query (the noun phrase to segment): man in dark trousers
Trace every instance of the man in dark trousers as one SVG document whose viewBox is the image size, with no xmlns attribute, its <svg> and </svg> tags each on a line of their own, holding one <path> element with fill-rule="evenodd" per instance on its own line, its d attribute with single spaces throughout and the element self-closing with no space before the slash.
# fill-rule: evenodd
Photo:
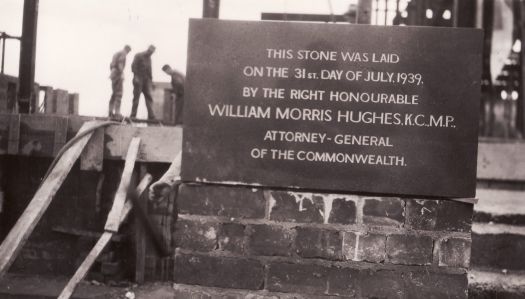
<svg viewBox="0 0 525 299">
<path fill-rule="evenodd" d="M 114 54 L 110 66 L 110 77 L 112 84 L 112 94 L 109 103 L 109 110 L 108 117 L 120 117 L 120 111 L 121 101 L 123 93 L 123 87 L 124 75 L 123 73 L 126 62 L 126 56 L 131 50 L 130 46 L 126 45 L 123 49 Z"/>
<path fill-rule="evenodd" d="M 155 51 L 155 47 L 151 44 L 146 51 L 138 53 L 135 56 L 133 62 L 131 66 L 134 74 L 133 83 L 134 88 L 133 91 L 133 96 L 132 109 L 130 117 L 135 119 L 137 111 L 140 95 L 142 93 L 144 94 L 146 107 L 148 112 L 148 119 L 152 120 L 156 118 L 155 117 L 152 109 L 152 105 L 153 101 L 151 93 L 152 85 L 152 69 L 151 56 Z"/>
<path fill-rule="evenodd" d="M 181 73 L 173 69 L 167 64 L 162 67 L 162 69 L 165 73 L 171 77 L 172 92 L 175 97 L 175 125 L 182 125 L 183 121 L 183 115 L 184 93 L 184 82 L 185 78 Z"/>
</svg>

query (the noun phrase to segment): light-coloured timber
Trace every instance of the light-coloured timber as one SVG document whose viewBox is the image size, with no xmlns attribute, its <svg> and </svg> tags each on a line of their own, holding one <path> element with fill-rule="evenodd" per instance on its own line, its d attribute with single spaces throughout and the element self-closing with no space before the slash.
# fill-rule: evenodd
<svg viewBox="0 0 525 299">
<path fill-rule="evenodd" d="M 121 178 L 114 200 L 112 207 L 108 215 L 107 221 L 105 225 L 105 230 L 112 232 L 117 232 L 120 224 L 121 212 L 123 208 L 125 203 L 133 172 L 139 149 L 141 143 L 141 139 L 137 137 L 133 137 L 129 145 Z"/>
</svg>

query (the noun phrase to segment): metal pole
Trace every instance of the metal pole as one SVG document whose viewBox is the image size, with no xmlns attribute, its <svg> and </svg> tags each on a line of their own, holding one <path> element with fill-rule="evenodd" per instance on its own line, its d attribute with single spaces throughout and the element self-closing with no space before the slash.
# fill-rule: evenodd
<svg viewBox="0 0 525 299">
<path fill-rule="evenodd" d="M 0 40 L 2 43 L 2 48 L 1 65 L 1 74 L 4 74 L 4 68 L 5 52 L 5 48 L 6 38 L 5 40 L 4 35 L 3 33 L 1 37 L 0 35 Z"/>
<path fill-rule="evenodd" d="M 19 113 L 29 113 L 31 100 L 34 88 L 35 66 L 36 42 L 37 30 L 38 8 L 39 0 L 25 0 L 24 2 L 22 31 L 20 55 L 19 72 L 19 89 L 18 93 Z"/>
<path fill-rule="evenodd" d="M 203 0 L 203 18 L 219 18 L 219 14 L 220 0 Z"/>
</svg>

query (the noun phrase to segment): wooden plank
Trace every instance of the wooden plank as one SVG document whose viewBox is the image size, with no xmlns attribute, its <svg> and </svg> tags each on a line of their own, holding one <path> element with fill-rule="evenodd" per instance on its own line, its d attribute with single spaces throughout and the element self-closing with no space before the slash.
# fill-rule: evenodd
<svg viewBox="0 0 525 299">
<path fill-rule="evenodd" d="M 51 201 L 70 171 L 81 152 L 91 136 L 91 134 L 87 134 L 65 152 L 52 170 L 47 178 L 39 188 L 31 201 L 0 246 L 0 278 L 3 277 L 40 219 L 51 202 Z M 98 124 L 95 122 L 88 122 L 82 127 L 80 131 L 85 131 Z"/>
<path fill-rule="evenodd" d="M 145 230 L 143 226 L 140 222 L 140 218 L 136 212 L 134 216 L 135 238 L 135 282 L 142 284 L 145 278 L 146 252 L 146 239 Z M 137 201 L 140 203 L 142 208 L 147 212 L 147 200 L 145 200 L 145 196 L 139 196 Z M 140 171 L 139 176 L 144 177 L 147 173 L 147 166 L 144 164 L 140 164 Z"/>
<path fill-rule="evenodd" d="M 56 113 L 57 105 L 56 92 L 58 92 L 50 87 L 50 88 L 47 92 L 46 90 L 45 101 L 45 113 L 48 114 L 54 114 Z"/>
<path fill-rule="evenodd" d="M 81 162 L 80 166 L 81 170 L 90 171 L 102 171 L 103 167 L 104 151 L 104 139 L 105 129 L 101 128 L 95 131 L 90 141 L 89 141 L 81 155 Z"/>
<path fill-rule="evenodd" d="M 158 126 L 140 127 L 136 127 L 132 125 L 117 124 L 106 129 L 104 136 L 104 158 L 112 160 L 122 160 L 125 155 L 130 140 L 134 137 L 139 137 L 143 140 L 139 153 L 138 161 L 143 162 L 161 162 L 170 163 L 175 153 L 180 151 L 182 146 L 182 127 L 162 127 Z M 54 157 L 54 139 L 56 123 L 56 119 L 65 116 L 61 116 L 44 114 L 36 115 L 21 115 L 20 140 L 19 153 L 23 152 L 25 155 L 43 157 Z M 69 139 L 73 137 L 84 122 L 97 119 L 93 117 L 77 116 L 67 116 L 68 121 L 68 130 L 67 135 Z M 11 114 L 0 114 L 0 120 L 6 119 L 6 121 L 0 121 L 0 131 L 5 131 L 7 141 L 9 126 L 8 124 Z M 7 143 L 0 143 L 0 153 L 7 150 Z M 104 118 L 100 120 L 108 120 Z"/>
<path fill-rule="evenodd" d="M 8 144 L 7 153 L 13 155 L 15 155 L 19 153 L 20 140 L 20 130 L 21 118 L 20 114 L 12 114 L 9 119 Z"/>
<path fill-rule="evenodd" d="M 450 200 L 459 202 L 466 203 L 474 205 L 478 202 L 478 198 L 450 198 Z"/>
<path fill-rule="evenodd" d="M 105 231 L 117 232 L 120 224 L 120 217 L 123 206 L 124 206 L 132 175 L 134 167 L 137 157 L 141 140 L 141 139 L 136 137 L 131 140 L 129 145 L 128 150 L 125 161 L 124 169 L 122 173 L 122 177 L 115 196 L 112 208 L 109 213 L 107 221 L 105 225 Z"/>
<path fill-rule="evenodd" d="M 61 299 L 65 299 L 70 298 L 75 289 L 77 284 L 83 279 L 96 259 L 104 249 L 111 239 L 113 232 L 104 232 L 86 258 L 77 270 L 77 271 L 68 283 L 61 293 L 58 298 Z"/>
<path fill-rule="evenodd" d="M 96 244 L 90 252 L 86 258 L 69 281 L 61 293 L 58 298 L 61 299 L 66 299 L 70 298 L 74 291 L 77 285 L 85 276 L 91 267 L 94 262 L 109 242 L 114 234 L 113 232 L 104 232 Z M 136 191 L 139 196 L 145 191 L 147 187 L 151 182 L 152 178 L 151 175 L 147 174 L 143 178 L 138 186 L 137 185 Z M 127 200 L 123 208 L 119 223 L 120 224 L 124 221 L 132 208 L 132 204 L 130 200 Z"/>
<path fill-rule="evenodd" d="M 68 94 L 69 104 L 69 109 L 68 114 L 73 115 L 78 115 L 79 113 L 79 95 L 78 93 Z"/>
<path fill-rule="evenodd" d="M 56 114 L 67 115 L 69 114 L 69 101 L 68 92 L 65 90 L 57 89 L 55 93 L 56 97 Z"/>
<path fill-rule="evenodd" d="M 43 88 L 44 90 L 44 112 L 45 114 L 49 114 L 53 113 L 54 104 L 53 106 L 54 91 L 52 87 L 51 86 L 47 86 Z"/>
<path fill-rule="evenodd" d="M 69 227 L 60 226 L 56 226 L 52 228 L 52 231 L 69 235 L 79 236 L 92 239 L 97 239 L 101 237 L 103 233 L 91 231 Z M 124 238 L 122 235 L 118 234 L 113 234 L 111 240 L 117 242 L 122 242 Z"/>
<path fill-rule="evenodd" d="M 134 136 L 140 137 L 142 141 L 141 147 L 137 161 L 144 162 L 165 162 L 170 163 L 177 152 L 181 151 L 182 145 L 182 128 L 178 127 L 142 127 L 120 126 L 112 126 L 106 129 L 104 155 L 105 159 L 121 159 L 125 153 L 126 149 L 125 147 Z"/>
<path fill-rule="evenodd" d="M 145 229 L 141 222 L 140 217 L 135 213 L 134 221 L 135 229 L 135 282 L 140 284 L 144 283 L 145 277 L 146 251 L 146 236 Z M 144 210 L 147 211 L 147 202 L 145 196 L 140 196 L 142 197 L 138 197 L 138 200 Z"/>
</svg>

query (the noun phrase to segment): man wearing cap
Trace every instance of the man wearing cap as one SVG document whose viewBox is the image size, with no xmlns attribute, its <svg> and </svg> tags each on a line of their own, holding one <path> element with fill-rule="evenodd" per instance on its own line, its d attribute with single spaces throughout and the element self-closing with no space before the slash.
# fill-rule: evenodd
<svg viewBox="0 0 525 299">
<path fill-rule="evenodd" d="M 152 85 L 152 69 L 151 56 L 155 51 L 155 47 L 151 44 L 146 51 L 138 53 L 135 56 L 131 66 L 134 74 L 133 83 L 134 88 L 133 91 L 133 96 L 132 109 L 130 117 L 135 118 L 136 116 L 139 100 L 141 93 L 143 93 L 145 98 L 145 102 L 148 113 L 148 119 L 155 119 L 155 117 L 152 109 L 152 105 L 153 101 L 151 93 Z"/>
<path fill-rule="evenodd" d="M 126 45 L 123 49 L 114 54 L 110 66 L 110 77 L 112 84 L 112 94 L 109 103 L 109 117 L 120 116 L 120 111 L 121 101 L 123 93 L 123 86 L 124 76 L 123 72 L 125 67 L 127 54 L 131 51 L 130 45 Z"/>
<path fill-rule="evenodd" d="M 162 67 L 162 69 L 165 73 L 171 77 L 172 93 L 175 97 L 175 125 L 182 125 L 183 121 L 183 115 L 184 93 L 184 82 L 185 78 L 181 73 L 176 70 L 172 68 L 167 64 Z"/>
</svg>

